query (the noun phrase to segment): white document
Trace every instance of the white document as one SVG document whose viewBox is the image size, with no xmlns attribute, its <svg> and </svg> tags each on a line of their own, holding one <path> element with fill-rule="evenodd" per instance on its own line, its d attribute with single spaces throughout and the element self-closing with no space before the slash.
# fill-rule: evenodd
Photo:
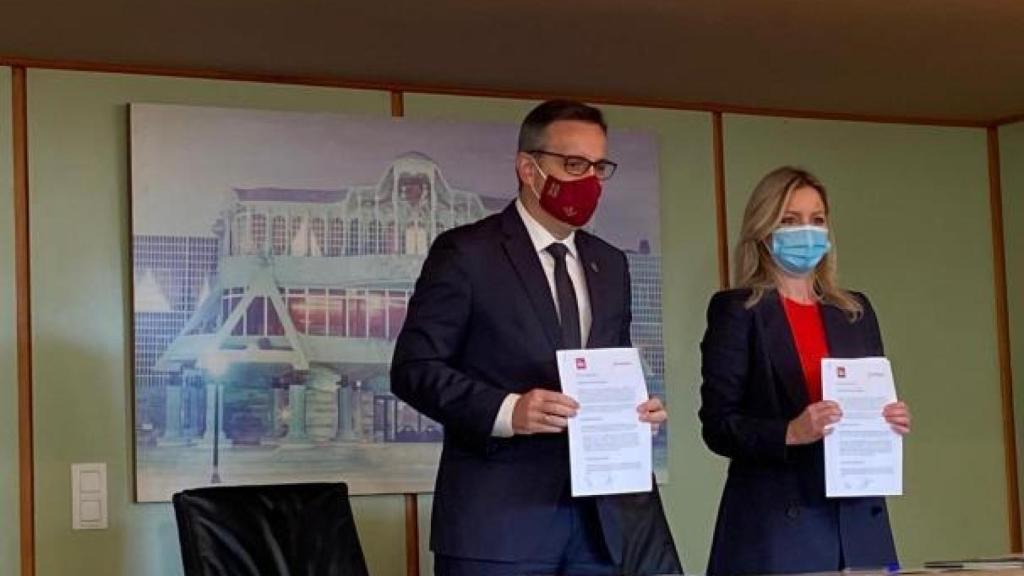
<svg viewBox="0 0 1024 576">
<path fill-rule="evenodd" d="M 641 360 L 637 348 L 607 348 L 606 349 L 560 350 L 556 354 L 563 393 L 574 398 L 580 406 L 576 416 L 568 421 L 572 496 L 584 496 L 651 491 L 652 487 L 652 443 L 651 424 L 640 421 L 637 407 L 648 398 Z"/>
<path fill-rule="evenodd" d="M 902 494 L 902 437 L 893 431 L 882 415 L 884 406 L 897 400 L 890 362 L 883 356 L 853 359 L 822 358 L 823 399 L 838 402 L 843 412 L 842 419 L 824 439 L 826 497 L 890 496 Z"/>
</svg>

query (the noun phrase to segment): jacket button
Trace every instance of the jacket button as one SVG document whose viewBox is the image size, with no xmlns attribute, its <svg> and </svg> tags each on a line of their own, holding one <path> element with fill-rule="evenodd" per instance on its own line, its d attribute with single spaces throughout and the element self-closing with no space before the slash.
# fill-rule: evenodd
<svg viewBox="0 0 1024 576">
<path fill-rule="evenodd" d="M 797 518 L 800 513 L 799 507 L 795 505 L 790 505 L 792 506 L 788 506 L 785 513 L 788 518 L 793 519 Z"/>
</svg>

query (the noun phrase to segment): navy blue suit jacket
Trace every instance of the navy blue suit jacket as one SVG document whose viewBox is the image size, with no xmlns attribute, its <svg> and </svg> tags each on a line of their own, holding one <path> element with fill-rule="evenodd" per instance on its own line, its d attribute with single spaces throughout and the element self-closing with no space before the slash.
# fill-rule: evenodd
<svg viewBox="0 0 1024 576">
<path fill-rule="evenodd" d="M 714 452 L 731 459 L 718 516 L 707 572 L 710 576 L 828 571 L 838 569 L 841 563 L 850 568 L 885 567 L 897 562 L 885 501 L 881 498 L 825 499 L 822 442 L 788 448 L 785 443 L 787 423 L 801 413 L 808 403 L 805 381 L 794 339 L 778 292 L 768 291 L 752 309 L 745 306 L 750 290 L 733 290 L 715 294 L 707 310 L 707 328 L 702 344 L 702 377 L 700 416 L 704 441 Z M 864 315 L 852 322 L 839 308 L 823 304 L 821 310 L 830 357 L 845 358 L 883 355 L 883 345 L 874 311 L 865 296 L 855 293 L 864 306 Z"/>
<path fill-rule="evenodd" d="M 444 444 L 437 476 L 430 543 L 435 553 L 465 558 L 512 561 L 556 557 L 570 525 L 562 516 L 570 499 L 568 442 L 565 433 L 499 438 L 490 436 L 501 403 L 509 392 L 524 393 L 538 386 L 560 391 L 555 355 L 559 337 L 556 309 L 541 263 L 514 204 L 501 213 L 441 234 L 433 243 L 409 305 L 407 318 L 396 344 L 391 375 L 393 393 L 445 427 Z M 595 502 L 609 552 L 625 574 L 682 573 L 656 489 L 650 493 L 600 497 Z M 630 284 L 626 258 L 620 250 L 581 230 L 574 238 L 586 275 L 593 319 L 587 347 L 630 346 Z"/>
</svg>

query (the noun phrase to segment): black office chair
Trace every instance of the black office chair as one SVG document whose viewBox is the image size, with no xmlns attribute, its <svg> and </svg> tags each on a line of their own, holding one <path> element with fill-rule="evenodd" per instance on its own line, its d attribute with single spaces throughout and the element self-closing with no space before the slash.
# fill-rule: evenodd
<svg viewBox="0 0 1024 576">
<path fill-rule="evenodd" d="M 185 576 L 368 576 L 349 502 L 347 485 L 343 483 L 305 484 L 201 488 L 183 491 L 173 496 Z"/>
</svg>

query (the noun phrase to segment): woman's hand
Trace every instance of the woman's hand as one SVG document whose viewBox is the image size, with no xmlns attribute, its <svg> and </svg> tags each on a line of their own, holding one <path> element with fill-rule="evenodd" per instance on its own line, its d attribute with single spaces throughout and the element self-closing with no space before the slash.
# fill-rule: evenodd
<svg viewBox="0 0 1024 576">
<path fill-rule="evenodd" d="M 838 422 L 843 415 L 839 405 L 832 401 L 821 401 L 807 406 L 798 417 L 789 422 L 786 433 L 786 445 L 801 445 L 816 442 L 832 431 L 830 426 Z"/>
<path fill-rule="evenodd" d="M 903 401 L 899 401 L 885 405 L 882 414 L 886 421 L 897 434 L 904 435 L 909 434 L 911 427 L 911 415 L 908 407 Z"/>
</svg>

